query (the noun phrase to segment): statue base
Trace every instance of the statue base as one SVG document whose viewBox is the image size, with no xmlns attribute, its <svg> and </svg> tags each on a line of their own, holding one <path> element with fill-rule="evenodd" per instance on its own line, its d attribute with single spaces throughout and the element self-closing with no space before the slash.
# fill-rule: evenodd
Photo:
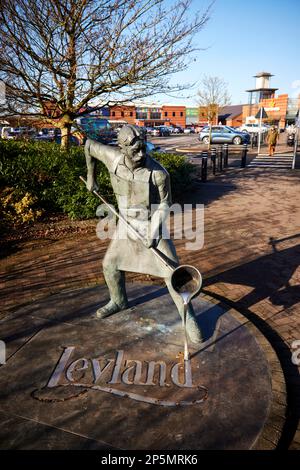
<svg viewBox="0 0 300 470">
<path fill-rule="evenodd" d="M 233 310 L 224 308 L 201 296 L 192 301 L 198 322 L 203 334 L 203 343 L 199 345 L 189 344 L 190 361 L 183 361 L 184 336 L 180 317 L 166 288 L 132 283 L 127 288 L 130 305 L 128 309 L 101 320 L 95 318 L 95 311 L 109 300 L 106 286 L 64 292 L 33 303 L 14 312 L 2 325 L 8 348 L 8 361 L 0 370 L 0 449 L 68 449 L 72 448 L 115 449 L 242 449 L 259 448 L 259 442 L 269 418 L 272 403 L 271 372 L 262 342 L 247 320 Z"/>
</svg>

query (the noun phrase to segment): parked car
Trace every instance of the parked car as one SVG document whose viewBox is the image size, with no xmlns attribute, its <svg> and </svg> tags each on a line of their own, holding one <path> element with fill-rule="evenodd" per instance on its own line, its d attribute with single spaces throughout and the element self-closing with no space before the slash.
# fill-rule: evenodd
<svg viewBox="0 0 300 470">
<path fill-rule="evenodd" d="M 263 124 L 262 124 L 260 128 L 259 124 L 251 123 L 247 123 L 249 124 L 244 124 L 238 128 L 239 131 L 244 132 L 253 133 L 257 133 L 261 132 L 264 133 L 269 131 L 270 127 L 270 126 Z"/>
<path fill-rule="evenodd" d="M 174 128 L 173 133 L 176 134 L 182 134 L 184 132 L 183 128 L 179 127 L 181 126 L 177 126 L 175 127 Z"/>
<path fill-rule="evenodd" d="M 195 129 L 190 127 L 185 128 L 183 131 L 185 134 L 193 134 L 195 133 Z"/>
<path fill-rule="evenodd" d="M 81 131 L 86 137 L 97 141 L 104 144 L 109 144 L 117 140 L 117 133 L 110 124 L 107 119 L 101 118 L 97 116 L 84 116 L 86 117 L 77 118 L 75 121 L 77 125 L 79 131 Z"/>
<path fill-rule="evenodd" d="M 250 142 L 250 135 L 245 132 L 237 131 L 228 126 L 219 125 L 217 126 L 212 126 L 211 129 L 211 143 L 232 143 L 238 145 Z M 201 130 L 199 134 L 199 140 L 208 145 L 210 141 L 210 127 L 207 126 Z"/>
<path fill-rule="evenodd" d="M 154 129 L 153 127 L 146 127 L 146 134 L 148 135 L 152 135 L 152 133 Z"/>
<path fill-rule="evenodd" d="M 168 127 L 166 126 L 157 126 L 156 128 L 155 126 L 152 132 L 152 136 L 168 136 L 170 135 L 170 131 Z"/>
</svg>

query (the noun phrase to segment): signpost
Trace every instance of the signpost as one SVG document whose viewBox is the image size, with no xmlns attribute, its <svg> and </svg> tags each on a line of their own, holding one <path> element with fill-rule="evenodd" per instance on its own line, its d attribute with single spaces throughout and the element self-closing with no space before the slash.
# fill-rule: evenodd
<svg viewBox="0 0 300 470">
<path fill-rule="evenodd" d="M 258 145 L 258 156 L 260 152 L 261 140 L 261 130 L 262 118 L 267 118 L 268 116 L 264 108 L 265 107 L 261 107 L 257 114 L 255 116 L 256 119 L 259 119 L 259 128 Z"/>
</svg>

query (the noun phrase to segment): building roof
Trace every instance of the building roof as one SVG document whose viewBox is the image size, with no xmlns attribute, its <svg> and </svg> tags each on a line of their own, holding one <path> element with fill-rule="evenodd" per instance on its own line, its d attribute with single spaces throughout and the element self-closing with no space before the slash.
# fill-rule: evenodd
<svg viewBox="0 0 300 470">
<path fill-rule="evenodd" d="M 278 88 L 253 88 L 255 89 L 246 90 L 246 92 L 251 92 L 266 91 L 274 92 L 278 90 Z"/>
<path fill-rule="evenodd" d="M 257 78 L 262 77 L 270 77 L 274 76 L 274 75 L 268 72 L 267 72 L 261 71 L 263 72 L 259 72 L 253 77 Z"/>
<path fill-rule="evenodd" d="M 241 114 L 242 114 L 243 110 L 243 104 L 239 104 L 241 105 L 231 105 L 220 108 L 218 115 L 220 119 L 221 118 L 226 119 L 230 117 L 231 118 L 232 118 Z"/>
</svg>

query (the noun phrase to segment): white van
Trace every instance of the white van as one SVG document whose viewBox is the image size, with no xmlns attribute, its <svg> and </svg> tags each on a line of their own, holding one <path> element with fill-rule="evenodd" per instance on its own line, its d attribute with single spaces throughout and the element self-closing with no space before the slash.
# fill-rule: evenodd
<svg viewBox="0 0 300 470">
<path fill-rule="evenodd" d="M 261 125 L 261 129 L 258 123 L 248 123 L 247 124 L 243 124 L 243 125 L 239 127 L 239 130 L 243 132 L 253 133 L 257 133 L 261 132 L 264 133 L 269 131 L 270 127 L 264 124 Z"/>
</svg>

